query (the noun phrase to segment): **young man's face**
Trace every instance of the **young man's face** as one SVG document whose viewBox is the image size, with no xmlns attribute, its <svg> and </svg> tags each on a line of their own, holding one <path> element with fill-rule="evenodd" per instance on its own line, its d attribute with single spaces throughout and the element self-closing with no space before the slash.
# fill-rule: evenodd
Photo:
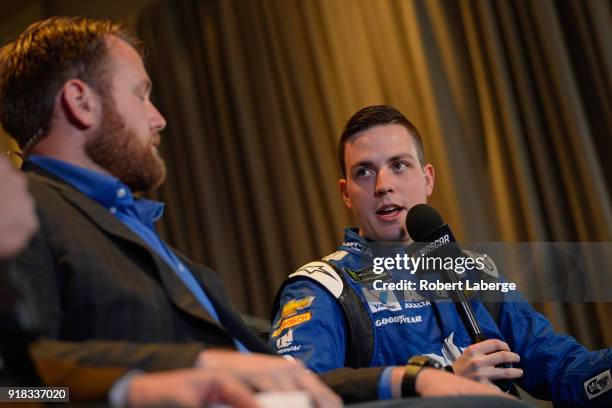
<svg viewBox="0 0 612 408">
<path fill-rule="evenodd" d="M 406 215 L 409 209 L 415 205 L 425 203 L 432 192 L 434 181 L 434 167 L 430 164 L 420 165 L 413 138 L 404 126 L 393 124 L 376 126 L 351 136 L 345 146 L 346 179 L 340 179 L 339 184 L 346 206 L 351 209 L 358 225 L 360 235 L 379 242 L 411 242 L 405 226 Z"/>
<path fill-rule="evenodd" d="M 111 36 L 107 41 L 110 71 L 109 80 L 110 89 L 109 96 L 103 98 L 100 125 L 86 147 L 89 157 L 136 191 L 150 190 L 157 187 L 165 177 L 165 165 L 158 152 L 160 140 L 160 131 L 165 127 L 166 121 L 150 100 L 151 83 L 140 56 L 127 42 Z"/>
</svg>

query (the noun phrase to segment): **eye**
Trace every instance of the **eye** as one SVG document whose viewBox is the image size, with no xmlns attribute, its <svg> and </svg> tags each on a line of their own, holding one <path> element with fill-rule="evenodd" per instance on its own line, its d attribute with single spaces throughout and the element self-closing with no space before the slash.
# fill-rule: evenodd
<svg viewBox="0 0 612 408">
<path fill-rule="evenodd" d="M 392 166 L 395 171 L 402 171 L 412 166 L 411 165 L 409 162 L 403 161 L 397 161 L 399 162 L 394 162 Z"/>
<path fill-rule="evenodd" d="M 135 96 L 139 98 L 142 102 L 146 102 L 149 101 L 150 97 L 150 92 L 149 88 L 137 87 L 134 91 Z"/>
<path fill-rule="evenodd" d="M 363 168 L 358 168 L 355 173 L 355 177 L 358 178 L 368 177 L 369 176 L 373 174 L 373 172 L 372 170 L 368 168 L 362 167 Z"/>
</svg>

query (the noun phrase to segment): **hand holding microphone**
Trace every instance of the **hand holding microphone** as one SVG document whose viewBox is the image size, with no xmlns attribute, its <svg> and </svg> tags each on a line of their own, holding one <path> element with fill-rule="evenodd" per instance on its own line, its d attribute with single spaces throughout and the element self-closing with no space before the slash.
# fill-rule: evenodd
<svg viewBox="0 0 612 408">
<path fill-rule="evenodd" d="M 459 290 L 453 290 L 449 293 L 466 330 L 473 342 L 453 364 L 453 371 L 458 375 L 485 383 L 493 382 L 504 391 L 510 390 L 513 384 L 512 379 L 521 377 L 524 372 L 520 369 L 512 367 L 512 363 L 517 363 L 520 359 L 519 355 L 510 351 L 508 344 L 500 340 L 486 338 L 463 291 Z M 417 245 L 420 255 L 458 258 L 463 255 L 450 229 L 436 210 L 424 204 L 419 204 L 409 210 L 406 220 L 406 227 L 410 236 L 415 243 L 438 243 L 438 245 Z M 446 282 L 454 283 L 458 281 L 455 271 L 440 270 L 442 277 Z"/>
<path fill-rule="evenodd" d="M 504 390 L 509 389 L 512 384 L 511 380 L 519 378 L 523 375 L 523 370 L 518 368 L 513 367 L 511 363 L 517 363 L 521 360 L 519 355 L 510 351 L 508 344 L 498 339 L 489 339 L 481 342 L 475 343 L 465 349 L 459 358 L 453 363 L 452 367 L 455 374 L 483 383 L 494 383 Z M 499 381 L 506 381 L 502 383 Z"/>
</svg>

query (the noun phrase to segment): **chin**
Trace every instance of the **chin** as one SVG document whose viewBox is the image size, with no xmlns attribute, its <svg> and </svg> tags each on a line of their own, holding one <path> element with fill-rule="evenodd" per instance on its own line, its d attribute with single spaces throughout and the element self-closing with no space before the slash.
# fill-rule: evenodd
<svg viewBox="0 0 612 408">
<path fill-rule="evenodd" d="M 381 242 L 402 242 L 405 240 L 402 233 L 401 232 L 393 231 L 395 232 L 391 232 L 379 235 L 380 239 L 378 240 Z"/>
<path fill-rule="evenodd" d="M 407 233 L 402 229 L 398 230 L 400 231 L 394 231 L 384 235 L 385 239 L 383 239 L 387 242 L 407 242 L 408 237 L 409 238 Z"/>
</svg>

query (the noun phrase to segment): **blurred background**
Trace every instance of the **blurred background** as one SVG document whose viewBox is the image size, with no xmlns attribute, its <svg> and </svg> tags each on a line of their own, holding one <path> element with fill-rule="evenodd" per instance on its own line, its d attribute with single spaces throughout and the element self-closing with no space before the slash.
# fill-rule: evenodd
<svg viewBox="0 0 612 408">
<path fill-rule="evenodd" d="M 90 0 L 24 0 L 0 2 L 0 37 L 5 43 L 33 21 L 53 15 L 78 15 L 124 21 L 140 34 L 147 49 L 146 64 L 154 83 L 154 100 L 168 122 L 160 148 L 169 168 L 168 179 L 154 197 L 167 203 L 166 215 L 158 228 L 178 250 L 221 273 L 233 302 L 245 313 L 267 319 L 274 295 L 282 280 L 301 264 L 330 253 L 341 242 L 343 228 L 353 222 L 338 193 L 337 140 L 348 117 L 366 105 L 386 103 L 396 106 L 421 130 L 427 157 L 437 170 L 432 206 L 436 206 L 461 241 L 612 241 L 612 147 L 612 10 L 608 0 L 430 0 L 426 1 L 396 0 Z M 556 329 L 571 334 L 591 348 L 612 345 L 611 303 L 541 303 L 534 305 L 551 319 Z M 3 151 L 14 147 L 4 134 L 0 142 Z"/>
</svg>

